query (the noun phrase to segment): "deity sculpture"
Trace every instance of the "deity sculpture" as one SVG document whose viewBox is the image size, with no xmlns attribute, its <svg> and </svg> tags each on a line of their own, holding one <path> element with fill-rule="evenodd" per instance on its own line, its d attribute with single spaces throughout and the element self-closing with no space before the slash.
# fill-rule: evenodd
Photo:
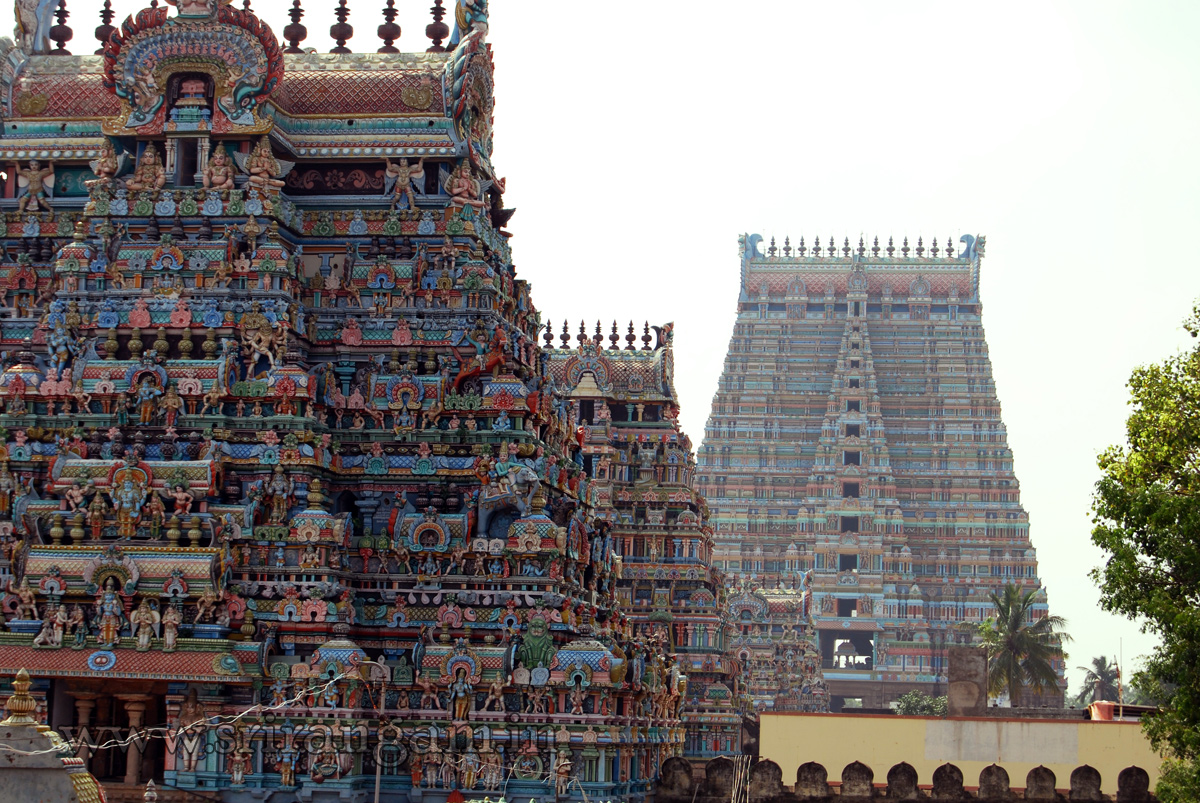
<svg viewBox="0 0 1200 803">
<path fill-rule="evenodd" d="M 460 666 L 455 673 L 455 677 L 450 686 L 450 694 L 453 719 L 457 721 L 464 721 L 468 719 L 474 699 L 474 690 L 467 675 L 466 669 Z"/>
<path fill-rule="evenodd" d="M 106 138 L 101 147 L 100 157 L 89 164 L 93 172 L 104 184 L 110 182 L 119 170 L 120 164 L 111 141 Z"/>
<path fill-rule="evenodd" d="M 140 158 L 132 176 L 125 181 L 127 189 L 137 191 L 156 191 L 162 188 L 166 182 L 166 173 L 159 159 L 157 151 L 152 143 L 148 143 Z"/>
<path fill-rule="evenodd" d="M 105 582 L 104 589 L 96 604 L 99 629 L 98 641 L 106 650 L 120 643 L 120 632 L 124 618 L 122 603 L 118 594 L 114 580 L 111 576 Z"/>
<path fill-rule="evenodd" d="M 402 157 L 394 163 L 385 157 L 385 181 L 394 181 L 391 191 L 393 209 L 397 206 L 403 197 L 406 202 L 406 210 L 409 215 L 416 217 L 418 213 L 413 190 L 413 183 L 424 179 L 424 158 L 420 159 L 416 167 L 412 167 L 406 158 Z"/>
<path fill-rule="evenodd" d="M 168 427 L 175 427 L 184 405 L 184 401 L 179 395 L 175 384 L 171 383 L 167 388 L 166 392 L 160 402 L 160 405 L 164 412 L 165 425 Z"/>
<path fill-rule="evenodd" d="M 293 489 L 292 483 L 285 474 L 282 466 L 276 465 L 272 477 L 264 488 L 270 499 L 270 507 L 268 515 L 268 523 L 275 525 L 281 524 L 285 521 L 290 504 L 290 499 Z"/>
<path fill-rule="evenodd" d="M 447 180 L 444 188 L 451 197 L 451 205 L 458 207 L 470 206 L 477 208 L 484 208 L 487 204 L 479 198 L 481 191 L 481 184 L 473 177 L 469 162 L 465 160 L 456 167 Z"/>
<path fill-rule="evenodd" d="M 119 536 L 123 538 L 133 538 L 142 515 L 142 507 L 146 500 L 147 490 L 142 483 L 134 480 L 130 473 L 127 473 L 119 487 L 109 491 L 113 509 L 116 513 Z"/>
<path fill-rule="evenodd" d="M 144 425 L 153 424 L 157 413 L 157 400 L 164 392 L 153 382 L 150 376 L 143 376 L 135 392 L 136 401 L 139 413 L 139 423 Z"/>
<path fill-rule="evenodd" d="M 176 648 L 179 628 L 182 622 L 182 615 L 179 609 L 173 605 L 168 605 L 161 615 L 162 637 L 162 652 L 174 652 Z"/>
<path fill-rule="evenodd" d="M 277 177 L 283 172 L 278 160 L 273 155 L 269 139 L 264 135 L 245 161 L 245 169 L 249 175 L 248 184 L 265 192 L 269 192 L 283 186 L 284 182 Z"/>
<path fill-rule="evenodd" d="M 19 189 L 24 191 L 18 204 L 18 213 L 23 215 L 26 211 L 35 212 L 52 209 L 48 199 L 52 189 L 55 175 L 53 163 L 49 163 L 43 168 L 38 160 L 31 160 L 27 169 L 21 169 L 19 165 L 14 163 L 15 172 Z"/>
<path fill-rule="evenodd" d="M 16 591 L 17 601 L 15 608 L 15 618 L 19 620 L 35 620 L 39 619 L 35 593 L 28 583 L 28 578 L 25 578 Z"/>
<path fill-rule="evenodd" d="M 495 679 L 489 687 L 489 691 L 482 710 L 485 711 L 494 710 L 503 713 L 505 709 L 504 699 L 505 679 L 501 673 Z"/>
<path fill-rule="evenodd" d="M 515 656 L 528 667 L 551 666 L 556 651 L 553 645 L 553 640 L 548 630 L 546 619 L 540 615 L 535 615 L 530 621 L 523 641 Z"/>
<path fill-rule="evenodd" d="M 150 607 L 147 599 L 143 598 L 139 607 L 135 610 L 130 618 L 131 624 L 135 632 L 137 651 L 142 652 L 148 651 L 151 646 L 151 641 L 155 634 L 154 628 L 160 621 L 160 615 Z"/>
<path fill-rule="evenodd" d="M 225 190 L 234 190 L 234 167 L 231 158 L 223 145 L 219 145 L 211 154 L 202 176 L 202 184 L 205 189 Z"/>
</svg>

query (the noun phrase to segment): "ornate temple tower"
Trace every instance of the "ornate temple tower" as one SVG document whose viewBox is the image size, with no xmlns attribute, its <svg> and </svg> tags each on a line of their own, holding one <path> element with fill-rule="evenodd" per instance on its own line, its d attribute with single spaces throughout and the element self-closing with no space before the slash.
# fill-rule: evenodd
<svg viewBox="0 0 1200 803">
<path fill-rule="evenodd" d="M 565 323 L 559 349 L 553 349 L 550 329 L 545 334 L 550 375 L 557 390 L 570 400 L 570 419 L 576 422 L 585 472 L 592 477 L 588 501 L 621 563 L 616 575 L 616 592 L 622 614 L 629 619 L 636 639 L 664 645 L 675 657 L 687 680 L 682 716 L 686 731 L 685 755 L 696 760 L 739 753 L 742 719 L 733 693 L 738 669 L 730 659 L 725 580 L 721 572 L 712 568 L 712 537 L 705 500 L 694 489 L 695 464 L 689 438 L 678 426 L 679 402 L 674 386 L 673 325 L 643 329 L 641 349 L 631 322 L 623 346 L 615 321 L 607 345 L 598 325 L 592 336 L 581 327 L 574 349 Z"/>
<path fill-rule="evenodd" d="M 803 596 L 793 607 L 811 615 L 833 704 L 881 706 L 912 687 L 944 694 L 947 645 L 971 642 L 977 624 L 992 614 L 988 593 L 1010 583 L 1035 590 L 1041 587 L 987 354 L 977 285 L 984 239 L 964 235 L 961 255 L 952 244 L 903 246 L 814 244 L 760 250 L 761 236 L 742 237 L 742 276 L 737 321 L 699 456 L 699 488 L 708 498 L 717 542 L 715 565 L 753 585 Z M 773 694 L 770 682 L 750 690 L 762 708 Z M 762 623 L 778 625 L 778 617 L 763 609 Z M 1045 592 L 1040 592 L 1038 612 L 1046 612 Z"/>
<path fill-rule="evenodd" d="M 504 794 L 519 798 L 644 800 L 660 762 L 683 751 L 683 677 L 667 641 L 636 633 L 619 609 L 612 504 L 590 497 L 584 472 L 590 435 L 578 438 L 576 413 L 536 341 L 540 322 L 527 284 L 514 276 L 501 177 L 492 164 L 493 64 L 483 0 L 457 3 L 451 51 L 437 1 L 428 52 L 397 54 L 389 3 L 380 53 L 352 53 L 346 3 L 339 4 L 334 54 L 304 54 L 298 1 L 282 46 L 255 13 L 211 0 L 180 0 L 177 12 L 155 5 L 100 33 L 102 54 L 73 57 L 61 48 L 71 32 L 45 14 L 22 22 L 23 39 L 5 62 L 0 159 L 21 161 L 4 184 L 0 388 L 0 531 L 6 632 L 0 634 L 0 678 L 27 666 L 51 726 L 125 736 L 165 722 L 170 738 L 146 751 L 79 748 L 83 761 L 108 782 L 158 780 L 237 802 L 302 787 L 305 800 L 409 800 L 439 801 Z M 680 497 L 654 506 L 687 536 L 694 576 L 655 584 L 696 605 L 710 644 L 721 636 L 712 578 L 699 562 L 711 547 L 690 481 L 690 450 L 676 430 L 648 428 L 675 474 L 656 478 Z M 720 670 L 702 662 L 696 677 L 715 680 Z"/>
</svg>

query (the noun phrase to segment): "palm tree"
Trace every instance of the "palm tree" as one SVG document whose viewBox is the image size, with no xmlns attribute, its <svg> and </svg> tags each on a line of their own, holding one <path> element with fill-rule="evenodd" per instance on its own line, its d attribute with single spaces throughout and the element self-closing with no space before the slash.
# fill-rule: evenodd
<svg viewBox="0 0 1200 803">
<path fill-rule="evenodd" d="M 1092 658 L 1092 668 L 1076 667 L 1085 672 L 1084 685 L 1075 699 L 1080 704 L 1102 701 L 1116 701 L 1118 697 L 1118 688 L 1120 677 L 1120 670 L 1115 662 L 1111 663 L 1106 656 Z"/>
<path fill-rule="evenodd" d="M 1058 688 L 1059 680 L 1052 661 L 1062 656 L 1061 644 L 1071 638 L 1061 630 L 1067 625 L 1064 617 L 1045 615 L 1030 625 L 1030 613 L 1036 601 L 1037 590 L 1022 591 L 1017 585 L 1007 584 L 1001 593 L 993 592 L 989 596 L 997 614 L 980 625 L 981 640 L 989 655 L 988 681 L 990 694 L 997 695 L 1007 690 L 1011 703 L 1016 705 L 1023 687 L 1038 691 Z"/>
</svg>

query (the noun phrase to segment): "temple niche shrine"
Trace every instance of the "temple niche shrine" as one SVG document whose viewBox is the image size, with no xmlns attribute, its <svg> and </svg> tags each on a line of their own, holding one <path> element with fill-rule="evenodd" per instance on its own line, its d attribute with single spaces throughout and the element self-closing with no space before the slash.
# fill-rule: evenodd
<svg viewBox="0 0 1200 803">
<path fill-rule="evenodd" d="M 1022 507 L 981 321 L 979 281 L 985 238 L 965 235 L 955 242 L 857 243 L 771 241 L 764 253 L 761 235 L 741 237 L 741 285 L 734 330 L 698 459 L 698 487 L 708 500 L 715 543 L 714 563 L 742 589 L 729 603 L 738 634 L 730 645 L 756 710 L 815 710 L 824 698 L 834 711 L 847 707 L 881 708 L 912 688 L 940 696 L 947 691 L 949 648 L 978 641 L 977 626 L 994 613 L 989 594 L 1009 584 L 1037 592 L 1036 616 L 1047 613 L 1026 511 Z M 1011 703 L 1062 706 L 1062 695 L 1047 692 Z"/>
<path fill-rule="evenodd" d="M 723 575 L 711 566 L 713 543 L 689 439 L 677 428 L 670 327 L 605 346 L 597 336 L 546 347 L 528 284 L 514 275 L 502 176 L 492 164 L 493 67 L 485 0 L 461 0 L 449 13 L 435 0 L 424 52 L 398 53 L 392 3 L 385 10 L 378 53 L 353 53 L 345 0 L 337 6 L 333 54 L 305 53 L 299 0 L 279 38 L 253 11 L 209 0 L 180 0 L 177 8 L 152 4 L 115 27 L 106 6 L 96 55 L 69 55 L 65 5 L 18 3 L 19 40 L 4 60 L 0 157 L 4 162 L 0 404 L 0 580 L 3 584 L 0 677 L 28 669 L 38 718 L 73 740 L 83 764 L 123 801 L 154 779 L 164 801 L 181 789 L 224 801 L 297 800 L 457 801 L 465 798 L 643 800 L 668 757 L 737 754 L 742 722 Z"/>
</svg>

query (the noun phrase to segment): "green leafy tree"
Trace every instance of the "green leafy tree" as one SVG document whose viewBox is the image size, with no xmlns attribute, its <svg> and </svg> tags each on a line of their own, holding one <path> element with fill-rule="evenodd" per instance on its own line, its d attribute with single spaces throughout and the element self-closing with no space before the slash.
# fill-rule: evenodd
<svg viewBox="0 0 1200 803">
<path fill-rule="evenodd" d="M 894 711 L 898 714 L 908 716 L 935 716 L 944 717 L 948 715 L 948 700 L 946 696 L 934 697 L 914 689 L 895 699 Z"/>
<path fill-rule="evenodd" d="M 1117 701 L 1119 694 L 1120 672 L 1119 668 L 1115 662 L 1110 663 L 1108 657 L 1100 656 L 1092 659 L 1092 664 L 1090 668 L 1081 666 L 1077 668 L 1085 672 L 1083 686 L 1075 699 L 1078 703 L 1083 704 L 1099 701 Z"/>
<path fill-rule="evenodd" d="M 1102 474 L 1093 497 L 1094 526 L 1091 539 L 1105 551 L 1106 562 L 1091 573 L 1099 585 L 1103 608 L 1142 622 L 1143 630 L 1157 635 L 1161 643 L 1134 682 L 1161 705 L 1159 713 L 1145 720 L 1146 732 L 1155 748 L 1170 755 L 1157 791 L 1162 801 L 1200 800 L 1200 346 L 1161 362 L 1135 369 L 1129 382 L 1132 410 L 1126 425 L 1126 445 L 1109 447 L 1098 459 Z M 1200 307 L 1196 307 L 1184 326 L 1194 338 L 1200 333 Z"/>
<path fill-rule="evenodd" d="M 1063 657 L 1061 644 L 1071 639 L 1062 629 L 1067 625 L 1066 620 L 1059 616 L 1045 615 L 1030 623 L 1031 613 L 1037 601 L 1037 592 L 1009 584 L 1000 592 L 991 591 L 990 598 L 997 614 L 981 624 L 979 629 L 982 643 L 987 649 L 989 693 L 996 695 L 1007 691 L 1013 706 L 1018 705 L 1023 688 L 1041 692 L 1059 689 L 1059 679 L 1053 662 Z"/>
</svg>

